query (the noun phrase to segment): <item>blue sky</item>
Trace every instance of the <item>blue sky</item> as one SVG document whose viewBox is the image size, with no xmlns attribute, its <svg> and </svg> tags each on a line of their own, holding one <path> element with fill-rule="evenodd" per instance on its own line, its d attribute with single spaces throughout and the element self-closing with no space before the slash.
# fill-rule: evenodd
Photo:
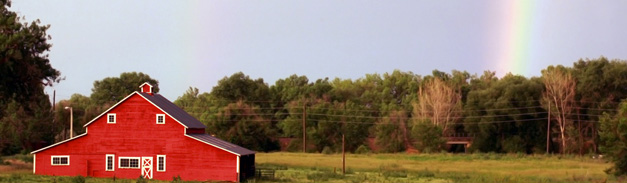
<svg viewBox="0 0 627 183">
<path fill-rule="evenodd" d="M 49 32 L 53 46 L 49 53 L 52 66 L 58 69 L 66 79 L 52 88 L 45 89 L 50 95 L 54 88 L 57 92 L 57 100 L 69 98 L 74 92 L 89 96 L 94 81 L 132 71 L 143 72 L 160 81 L 161 94 L 173 101 L 190 86 L 197 87 L 203 92 L 209 92 L 219 79 L 240 71 L 254 78 L 263 78 L 270 86 L 278 79 L 294 74 L 305 75 L 311 80 L 326 78 L 358 79 L 366 74 L 391 72 L 397 69 L 427 76 L 434 69 L 449 72 L 454 69 L 480 74 L 485 70 L 496 71 L 499 76 L 509 72 L 529 77 L 540 75 L 540 71 L 550 65 L 569 65 L 581 58 L 597 58 L 602 55 L 612 59 L 627 59 L 627 10 L 627 1 L 491 1 L 487 0 L 469 1 L 362 1 L 355 0 L 337 1 L 293 1 L 283 0 L 261 1 L 125 1 L 113 0 L 103 1 L 57 0 L 45 1 L 15 0 L 11 9 L 29 20 L 40 19 L 43 24 L 51 24 Z"/>
</svg>

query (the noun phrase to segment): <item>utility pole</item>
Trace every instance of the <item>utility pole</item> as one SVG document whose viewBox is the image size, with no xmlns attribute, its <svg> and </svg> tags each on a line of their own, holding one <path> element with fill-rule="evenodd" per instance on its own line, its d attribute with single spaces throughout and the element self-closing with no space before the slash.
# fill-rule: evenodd
<svg viewBox="0 0 627 183">
<path fill-rule="evenodd" d="M 302 125 L 303 129 L 303 141 L 302 139 L 303 147 L 303 153 L 306 153 L 306 104 L 304 104 L 303 107 Z"/>
<path fill-rule="evenodd" d="M 67 107 L 66 105 L 65 109 L 68 110 L 69 108 L 70 112 L 70 140 L 73 136 L 73 108 L 71 107 Z"/>
<path fill-rule="evenodd" d="M 551 112 L 550 114 L 551 110 L 551 101 L 549 101 L 548 115 L 547 120 L 547 138 L 546 153 L 549 154 L 549 150 L 550 134 L 550 126 Z"/>
<path fill-rule="evenodd" d="M 345 136 L 346 135 L 342 134 L 342 172 L 344 176 L 345 174 L 345 169 L 346 171 L 345 164 Z"/>
</svg>

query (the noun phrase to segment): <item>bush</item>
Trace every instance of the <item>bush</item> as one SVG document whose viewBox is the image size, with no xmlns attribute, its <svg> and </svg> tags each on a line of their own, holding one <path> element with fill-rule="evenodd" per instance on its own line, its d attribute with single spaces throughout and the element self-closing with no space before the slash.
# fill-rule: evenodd
<svg viewBox="0 0 627 183">
<path fill-rule="evenodd" d="M 442 130 L 439 126 L 434 125 L 428 120 L 424 121 L 420 121 L 415 124 L 412 129 L 412 135 L 415 140 L 414 144 L 417 149 L 423 152 L 438 152 L 444 149 L 446 141 L 442 136 Z"/>
<path fill-rule="evenodd" d="M 148 183 L 148 180 L 143 178 L 143 177 L 141 174 L 138 178 L 137 180 L 136 178 L 136 183 Z"/>
<path fill-rule="evenodd" d="M 326 155 L 331 154 L 333 154 L 334 153 L 332 149 L 331 151 L 331 148 L 327 146 L 325 146 L 322 151 L 323 154 L 328 154 Z"/>
<path fill-rule="evenodd" d="M 365 145 L 360 145 L 355 151 L 356 154 L 369 154 L 371 151 L 369 147 Z"/>
<path fill-rule="evenodd" d="M 173 176 L 171 183 L 179 183 L 183 182 L 180 176 L 181 175 L 176 175 L 178 176 Z"/>
<path fill-rule="evenodd" d="M 618 114 L 611 118 L 609 114 L 604 114 L 600 121 L 600 130 L 599 134 L 600 138 L 600 150 L 608 156 L 615 165 L 605 172 L 609 174 L 613 174 L 616 176 L 622 176 L 627 175 L 627 156 L 624 155 L 627 154 L 627 102 L 622 102 L 619 109 Z"/>
<path fill-rule="evenodd" d="M 85 177 L 84 177 L 80 175 L 76 175 L 78 176 L 73 177 L 71 180 L 72 183 L 85 183 Z"/>
</svg>

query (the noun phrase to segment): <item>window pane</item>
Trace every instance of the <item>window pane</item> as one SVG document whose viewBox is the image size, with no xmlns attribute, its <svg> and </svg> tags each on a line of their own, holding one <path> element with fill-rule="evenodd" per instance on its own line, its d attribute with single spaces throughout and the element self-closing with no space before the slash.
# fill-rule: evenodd
<svg viewBox="0 0 627 183">
<path fill-rule="evenodd" d="M 129 159 L 120 159 L 120 167 L 128 168 L 129 166 Z"/>
<path fill-rule="evenodd" d="M 68 164 L 68 158 L 67 157 L 64 157 L 60 158 L 60 164 Z"/>
<path fill-rule="evenodd" d="M 54 165 L 58 165 L 60 163 L 60 159 L 58 157 L 54 157 L 53 159 L 53 163 Z"/>
<path fill-rule="evenodd" d="M 158 157 L 158 170 L 163 171 L 165 166 L 164 165 L 164 161 L 165 157 Z"/>
<path fill-rule="evenodd" d="M 112 156 L 108 156 L 107 159 L 107 170 L 112 170 L 113 168 L 113 158 Z"/>
<path fill-rule="evenodd" d="M 139 164 L 138 159 L 130 159 L 130 167 L 135 168 L 139 168 Z"/>
</svg>

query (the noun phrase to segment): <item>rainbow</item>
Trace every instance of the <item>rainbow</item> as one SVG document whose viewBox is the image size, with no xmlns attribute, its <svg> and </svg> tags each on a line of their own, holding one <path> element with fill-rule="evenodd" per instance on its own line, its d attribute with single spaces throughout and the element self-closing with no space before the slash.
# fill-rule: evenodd
<svg viewBox="0 0 627 183">
<path fill-rule="evenodd" d="M 497 49 L 492 53 L 487 53 L 493 58 L 489 58 L 491 63 L 497 63 L 497 75 L 503 76 L 507 73 L 511 73 L 517 75 L 524 75 L 528 76 L 532 74 L 530 68 L 532 49 L 533 28 L 536 5 L 534 1 L 513 0 L 515 1 L 501 1 L 499 6 L 496 6 L 501 13 L 496 14 L 501 16 L 497 18 L 498 27 L 496 31 L 497 36 L 496 41 Z"/>
</svg>

